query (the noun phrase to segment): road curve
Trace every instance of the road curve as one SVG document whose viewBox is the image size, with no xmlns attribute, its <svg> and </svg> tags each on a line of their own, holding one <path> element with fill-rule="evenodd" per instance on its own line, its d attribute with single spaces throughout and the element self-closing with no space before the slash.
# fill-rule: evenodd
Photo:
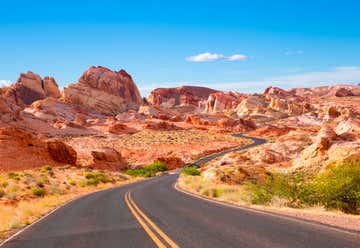
<svg viewBox="0 0 360 248">
<path fill-rule="evenodd" d="M 6 248 L 15 247 L 36 248 L 71 247 L 108 247 L 208 247 L 308 247 L 360 247 L 360 235 L 340 231 L 320 225 L 316 225 L 292 219 L 250 211 L 245 209 L 238 209 L 216 204 L 185 194 L 174 189 L 173 185 L 177 178 L 176 174 L 171 175 L 164 175 L 148 180 L 91 194 L 71 202 L 25 230 L 1 246 Z M 204 159 L 199 162 L 204 164 Z"/>
</svg>

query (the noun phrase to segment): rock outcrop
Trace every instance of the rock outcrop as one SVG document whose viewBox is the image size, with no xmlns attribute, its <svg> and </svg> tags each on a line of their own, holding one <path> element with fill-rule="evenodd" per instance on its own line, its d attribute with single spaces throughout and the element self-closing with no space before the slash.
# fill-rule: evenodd
<svg viewBox="0 0 360 248">
<path fill-rule="evenodd" d="M 14 98 L 16 103 L 21 106 L 24 105 L 29 105 L 37 100 L 43 99 L 47 97 L 52 97 L 56 98 L 60 97 L 60 92 L 57 84 L 54 78 L 50 77 L 45 77 L 43 80 L 39 75 L 29 71 L 26 73 L 22 73 L 15 84 L 9 87 L 6 95 L 10 97 Z"/>
<path fill-rule="evenodd" d="M 99 66 L 97 67 L 90 67 L 80 78 L 77 83 L 71 84 L 64 89 L 64 98 L 66 102 L 83 106 L 87 108 L 104 114 L 115 115 L 130 109 L 137 110 L 142 102 L 142 100 L 139 91 L 132 78 L 125 70 L 113 71 L 104 67 Z"/>
<path fill-rule="evenodd" d="M 46 143 L 46 142 L 23 130 L 13 127 L 2 127 L 0 130 L 0 161 L 1 159 L 0 171 L 8 171 L 29 169 L 46 165 L 50 165 L 54 166 L 68 164 L 75 164 L 76 160 L 76 152 L 69 146 L 59 141 L 53 141 Z"/>
<path fill-rule="evenodd" d="M 170 88 L 157 88 L 151 92 L 147 99 L 151 104 L 165 108 L 170 108 L 176 106 L 186 106 L 190 105 L 198 107 L 200 101 L 207 100 L 210 94 L 217 92 L 218 91 L 208 88 L 204 87 L 190 86 L 180 86 L 182 87 Z"/>
<path fill-rule="evenodd" d="M 47 141 L 47 148 L 50 155 L 55 161 L 66 164 L 72 165 L 76 165 L 77 158 L 77 154 L 75 150 L 70 146 L 61 141 L 55 140 L 51 141 Z"/>
<path fill-rule="evenodd" d="M 219 91 L 221 92 L 212 93 L 204 104 L 205 106 L 205 112 L 212 113 L 217 113 L 233 109 L 234 108 L 243 100 L 247 98 L 247 95 L 236 92 L 223 92 Z"/>
<path fill-rule="evenodd" d="M 106 147 L 95 151 L 92 151 L 91 154 L 93 158 L 93 164 L 90 166 L 97 169 L 102 169 L 118 171 L 125 169 L 129 166 L 128 165 L 124 158 L 123 158 L 119 152 L 112 148 Z"/>
</svg>

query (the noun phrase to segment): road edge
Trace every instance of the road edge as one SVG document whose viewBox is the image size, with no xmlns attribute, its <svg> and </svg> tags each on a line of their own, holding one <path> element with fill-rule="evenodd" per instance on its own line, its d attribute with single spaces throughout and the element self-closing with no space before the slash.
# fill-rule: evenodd
<svg viewBox="0 0 360 248">
<path fill-rule="evenodd" d="M 137 181 L 128 184 L 118 185 L 120 186 L 113 187 L 92 192 L 88 193 L 89 194 L 80 195 L 63 203 L 46 213 L 42 216 L 30 224 L 22 228 L 10 236 L 0 243 L 0 248 L 7 243 L 25 231 L 53 214 L 58 210 L 75 201 L 87 196 L 101 192 L 109 190 L 113 190 L 113 189 L 129 185 L 143 181 L 150 180 L 148 179 L 145 179 Z"/>
<path fill-rule="evenodd" d="M 246 206 L 238 205 L 231 203 L 221 201 L 194 193 L 186 190 L 179 187 L 177 179 L 176 181 L 172 186 L 175 190 L 182 193 L 193 197 L 219 205 L 251 212 L 270 216 L 284 219 L 302 223 L 302 224 L 306 224 L 316 226 L 323 228 L 331 229 L 331 230 L 352 235 L 356 236 L 360 236 L 360 231 L 349 229 L 339 227 L 319 222 L 300 218 L 298 217 L 290 216 L 270 211 L 262 210 L 257 209 Z"/>
</svg>

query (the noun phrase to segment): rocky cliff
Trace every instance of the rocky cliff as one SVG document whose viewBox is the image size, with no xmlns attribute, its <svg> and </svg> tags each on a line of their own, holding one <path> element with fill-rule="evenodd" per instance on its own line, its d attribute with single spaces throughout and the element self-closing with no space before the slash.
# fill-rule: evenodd
<svg viewBox="0 0 360 248">
<path fill-rule="evenodd" d="M 95 67 L 93 66 L 83 73 L 77 83 L 74 83 L 64 88 L 64 100 L 69 103 L 76 104 L 97 111 L 101 113 L 114 115 L 131 109 L 137 110 L 142 102 L 142 100 L 138 89 L 132 78 L 125 70 L 115 71 L 99 66 Z"/>
</svg>

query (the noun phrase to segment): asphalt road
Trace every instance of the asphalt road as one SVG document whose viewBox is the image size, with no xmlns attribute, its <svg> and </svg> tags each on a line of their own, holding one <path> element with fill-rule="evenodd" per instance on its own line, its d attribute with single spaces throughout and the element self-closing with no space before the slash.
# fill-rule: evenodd
<svg viewBox="0 0 360 248">
<path fill-rule="evenodd" d="M 332 247 L 360 247 L 360 236 L 323 226 L 286 218 L 220 205 L 179 192 L 173 186 L 178 175 L 165 175 L 141 182 L 88 195 L 71 202 L 25 230 L 4 244 L 2 247 L 24 247 L 43 248 L 64 247 L 68 248 L 77 247 L 91 248 L 96 247 L 194 247 L 218 248 L 233 247 Z M 172 246 L 169 243 L 168 238 L 172 242 Z"/>
</svg>

